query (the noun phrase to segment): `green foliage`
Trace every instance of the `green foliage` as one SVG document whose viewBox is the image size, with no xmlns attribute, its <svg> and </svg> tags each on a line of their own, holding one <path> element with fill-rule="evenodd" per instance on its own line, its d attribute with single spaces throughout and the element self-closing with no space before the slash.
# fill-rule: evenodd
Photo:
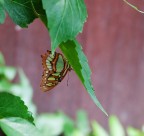
<svg viewBox="0 0 144 136">
<path fill-rule="evenodd" d="M 30 0 L 0 0 L 0 1 L 4 8 L 8 13 L 9 15 L 16 24 L 22 27 L 27 27 L 29 23 L 30 24 L 36 17 L 36 16 L 33 10 L 33 8 Z"/>
<path fill-rule="evenodd" d="M 95 121 L 93 121 L 92 124 L 92 128 L 93 130 L 92 135 L 95 136 L 109 136 L 105 129 Z"/>
<path fill-rule="evenodd" d="M 82 82 L 92 99 L 97 106 L 106 114 L 107 114 L 103 108 L 95 95 L 94 90 L 91 83 L 90 75 L 91 73 L 86 57 L 81 49 L 81 45 L 75 40 L 75 37 L 81 32 L 85 21 L 86 21 L 87 15 L 86 7 L 84 3 L 84 0 L 71 0 L 67 1 L 59 0 L 0 0 L 2 15 L 4 11 L 1 6 L 7 11 L 9 15 L 16 24 L 22 27 L 26 27 L 36 18 L 40 18 L 42 21 L 46 26 L 49 31 L 51 39 L 51 44 L 52 52 L 54 52 L 56 48 L 60 45 L 63 52 L 70 63 L 72 65 L 73 69 L 76 73 Z M 66 55 L 66 50 L 65 52 L 62 45 L 66 45 L 67 49 L 69 55 Z M 9 90 L 11 86 L 9 85 L 4 89 Z M 4 17 L 0 16 L 0 20 L 4 21 Z M 72 61 L 74 57 L 75 58 L 76 56 L 76 61 Z M 6 81 L 3 81 L 3 85 L 4 85 Z M 72 43 L 74 47 L 72 49 Z M 78 63 L 78 66 L 74 65 Z M 76 55 L 76 54 L 80 54 L 81 55 Z M 43 7 L 42 5 L 43 2 Z"/>
<path fill-rule="evenodd" d="M 87 117 L 87 113 L 86 115 L 85 111 L 81 110 L 77 112 L 77 117 L 76 124 L 78 129 L 82 134 L 83 135 L 88 135 L 90 133 L 90 129 L 89 122 Z"/>
<path fill-rule="evenodd" d="M 98 122 L 94 121 L 92 121 L 92 128 L 90 127 L 89 122 L 87 118 L 86 113 L 83 111 L 78 111 L 77 115 L 77 119 L 76 121 L 71 119 L 61 112 L 59 113 L 50 113 L 39 115 L 36 120 L 36 125 L 41 132 L 41 135 L 44 136 L 61 136 L 59 135 L 68 136 L 126 136 L 126 134 L 122 126 L 122 125 L 116 116 L 110 116 L 109 121 L 110 133 L 107 132 Z M 144 132 L 143 132 L 140 130 L 133 128 L 128 127 L 127 132 L 128 136 L 144 136 Z"/>
<path fill-rule="evenodd" d="M 6 66 L 4 62 L 5 62 L 3 55 L 0 52 L 0 92 L 1 92 L 5 91 L 13 94 L 17 96 L 20 96 L 25 103 L 34 115 L 36 114 L 36 108 L 32 101 L 33 91 L 29 81 L 23 71 L 20 69 L 17 70 L 16 68 L 12 67 Z M 16 73 L 17 71 L 20 79 L 20 83 L 14 83 L 12 82 L 16 75 Z"/>
<path fill-rule="evenodd" d="M 142 131 L 132 127 L 128 127 L 127 131 L 128 135 L 129 136 L 144 136 L 144 130 L 142 133 Z"/>
<path fill-rule="evenodd" d="M 20 79 L 20 83 L 14 84 L 12 84 L 11 89 L 11 93 L 15 94 L 16 96 L 20 96 L 25 103 L 28 107 L 29 111 L 30 109 L 31 111 L 34 115 L 35 117 L 36 113 L 36 106 L 33 104 L 32 99 L 33 94 L 33 90 L 31 86 L 29 81 L 26 76 L 22 70 L 23 69 L 18 69 L 18 74 Z"/>
<path fill-rule="evenodd" d="M 59 113 L 43 114 L 39 115 L 36 119 L 36 125 L 44 136 L 57 136 L 63 133 L 65 133 L 67 135 L 71 133 L 72 133 L 74 127 L 73 122 L 74 121 L 72 121 L 66 116 L 62 113 L 58 112 Z"/>
<path fill-rule="evenodd" d="M 5 20 L 6 17 L 5 12 L 0 2 L 0 24 L 3 24 Z"/>
<path fill-rule="evenodd" d="M 62 43 L 60 46 L 61 49 L 68 60 L 73 69 L 76 73 L 87 90 L 92 99 L 97 106 L 107 115 L 106 111 L 104 109 L 101 105 L 96 96 L 95 97 L 95 93 L 93 87 L 91 83 L 91 73 L 88 63 L 86 56 L 85 56 L 79 43 L 75 40 L 76 41 L 67 41 L 66 43 Z M 71 51 L 72 53 L 72 54 L 70 53 Z"/>
<path fill-rule="evenodd" d="M 0 75 L 4 74 L 2 75 L 4 76 L 9 80 L 13 80 L 16 74 L 16 69 L 12 67 L 1 66 L 0 69 Z"/>
<path fill-rule="evenodd" d="M 1 52 L 0 53 L 0 66 L 1 66 L 5 65 L 5 61 L 3 56 Z"/>
<path fill-rule="evenodd" d="M 59 135 L 63 132 L 64 120 L 63 116 L 60 114 L 43 114 L 39 116 L 38 116 L 36 120 L 36 126 L 41 130 L 42 134 L 49 136 L 55 135 Z M 56 131 L 51 131 L 51 130 L 55 130 Z"/>
<path fill-rule="evenodd" d="M 109 119 L 110 135 L 113 136 L 125 136 L 125 133 L 124 129 L 116 116 L 111 116 Z"/>
<path fill-rule="evenodd" d="M 33 118 L 31 114 L 28 110 L 26 106 L 25 106 L 23 101 L 18 97 L 8 93 L 2 92 L 4 93 L 0 93 L 0 119 L 8 117 L 20 117 L 24 119 L 26 119 L 31 122 L 33 122 Z"/>
<path fill-rule="evenodd" d="M 51 41 L 52 51 L 56 51 L 55 50 L 58 46 L 60 43 L 65 42 L 68 40 L 73 40 L 76 36 L 78 33 L 82 31 L 83 25 L 86 20 L 87 16 L 86 8 L 83 0 L 70 0 L 66 1 L 60 0 L 42 0 L 44 9 L 45 9 L 47 18 L 48 18 L 48 22 L 47 27 L 48 25 L 50 35 L 51 37 Z"/>
<path fill-rule="evenodd" d="M 4 131 L 7 136 L 42 136 L 39 130 L 32 124 L 26 120 L 18 117 L 13 117 L 9 118 L 5 118 L 0 120 L 0 126 L 3 131 Z"/>
<path fill-rule="evenodd" d="M 7 136 L 62 136 L 60 135 L 67 136 L 118 136 L 118 135 L 122 136 L 126 136 L 123 129 L 121 124 L 118 119 L 114 116 L 111 116 L 109 120 L 110 124 L 110 134 L 106 131 L 95 121 L 92 122 L 92 129 L 90 126 L 86 113 L 83 111 L 79 111 L 77 114 L 76 120 L 73 120 L 61 112 L 51 113 L 44 113 L 36 116 L 34 121 L 36 126 L 34 126 L 33 121 L 33 119 L 28 109 L 24 104 L 24 103 L 19 97 L 12 95 L 13 94 L 19 95 L 28 104 L 32 104 L 33 106 L 29 105 L 29 110 L 32 111 L 34 106 L 32 103 L 32 88 L 28 80 L 23 72 L 24 71 L 18 70 L 19 71 L 20 83 L 12 83 L 12 78 L 6 77 L 10 74 L 4 74 L 4 72 L 1 72 L 0 77 L 0 84 L 2 80 L 2 79 L 6 79 L 6 87 L 9 83 L 12 89 L 8 90 L 9 93 L 5 93 L 4 91 L 0 93 L 0 127 Z M 143 136 L 143 131 L 132 128 L 128 128 L 127 130 L 128 136 Z M 0 66 L 5 66 L 6 69 L 7 67 L 5 65 L 3 56 L 0 53 Z M 12 68 L 16 70 L 13 66 Z M 3 71 L 5 70 L 0 70 Z"/>
</svg>

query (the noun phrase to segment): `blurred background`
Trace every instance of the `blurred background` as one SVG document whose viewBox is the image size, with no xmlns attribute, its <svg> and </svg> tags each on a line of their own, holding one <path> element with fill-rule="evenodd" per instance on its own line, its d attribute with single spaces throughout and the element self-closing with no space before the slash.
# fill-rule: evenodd
<svg viewBox="0 0 144 136">
<path fill-rule="evenodd" d="M 83 33 L 78 36 L 78 38 L 89 61 L 92 72 L 92 81 L 96 94 L 104 108 L 105 108 L 109 115 L 114 114 L 120 119 L 121 123 L 125 126 L 131 125 L 140 129 L 144 122 L 144 49 L 144 18 L 143 14 L 139 13 L 127 5 L 122 1 L 110 0 L 106 1 L 102 0 L 85 0 L 88 12 L 88 18 L 83 30 Z M 0 25 L 0 50 L 4 55 L 7 65 L 11 65 L 17 67 L 22 67 L 30 81 L 34 89 L 34 95 L 33 99 L 38 108 L 38 113 L 47 112 L 53 112 L 59 110 L 61 110 L 73 118 L 75 118 L 76 110 L 83 109 L 87 112 L 90 119 L 92 120 L 96 120 L 107 129 L 107 122 L 108 118 L 96 107 L 92 101 L 76 75 L 72 70 L 69 74 L 69 81 L 67 75 L 63 81 L 51 91 L 45 93 L 40 90 L 40 84 L 42 73 L 41 59 L 40 55 L 46 52 L 48 48 L 50 51 L 50 41 L 48 33 L 45 27 L 39 20 L 35 20 L 27 29 L 21 29 L 13 23 L 8 16 L 4 25 Z M 143 2 L 134 0 L 136 1 L 129 1 L 132 2 L 144 11 Z M 67 87 L 67 81 L 68 80 L 69 84 Z"/>
</svg>

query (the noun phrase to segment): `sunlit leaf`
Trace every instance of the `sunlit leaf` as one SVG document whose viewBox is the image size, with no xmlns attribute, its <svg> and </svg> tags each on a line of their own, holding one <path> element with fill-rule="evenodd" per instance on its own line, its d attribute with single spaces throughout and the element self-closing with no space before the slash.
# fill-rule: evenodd
<svg viewBox="0 0 144 136">
<path fill-rule="evenodd" d="M 14 67 L 10 67 L 6 66 L 8 67 L 4 66 L 1 66 L 0 69 L 0 74 L 2 74 L 9 80 L 13 80 L 16 74 L 16 69 Z"/>
<path fill-rule="evenodd" d="M 37 117 L 36 121 L 36 125 L 42 133 L 43 134 L 46 136 L 56 136 L 61 134 L 64 130 L 64 122 L 65 124 L 64 116 L 62 114 L 58 113 L 56 114 L 43 114 Z"/>
<path fill-rule="evenodd" d="M 123 126 L 122 125 L 116 116 L 110 116 L 109 121 L 110 135 L 111 136 L 125 136 L 125 132 Z"/>
<path fill-rule="evenodd" d="M 141 131 L 135 128 L 129 127 L 128 126 L 127 131 L 128 136 L 144 136 L 144 132 Z"/>
<path fill-rule="evenodd" d="M 42 134 L 44 134 L 46 136 L 56 136 L 62 134 L 62 133 L 67 136 L 72 136 L 74 135 L 70 135 L 73 133 L 74 129 L 74 125 L 73 121 L 64 114 L 60 112 L 56 113 L 42 114 L 41 115 L 37 117 L 35 123 L 36 121 L 36 126 L 38 127 Z"/>
<path fill-rule="evenodd" d="M 7 136 L 45 136 L 43 135 L 42 135 L 40 131 L 33 125 L 26 120 L 18 117 L 10 117 L 12 118 L 8 118 L 0 119 L 0 126 L 4 132 Z"/>
<path fill-rule="evenodd" d="M 92 121 L 92 128 L 93 136 L 109 136 L 105 129 L 99 125 L 95 120 L 93 123 Z"/>
</svg>

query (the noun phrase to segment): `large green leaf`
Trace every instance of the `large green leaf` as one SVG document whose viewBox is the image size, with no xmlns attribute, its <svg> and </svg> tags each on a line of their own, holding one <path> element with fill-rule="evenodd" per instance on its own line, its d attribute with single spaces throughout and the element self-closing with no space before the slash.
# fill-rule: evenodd
<svg viewBox="0 0 144 136">
<path fill-rule="evenodd" d="M 113 136 L 125 136 L 125 132 L 123 126 L 122 125 L 116 116 L 110 116 L 109 121 L 110 135 Z"/>
<path fill-rule="evenodd" d="M 33 118 L 30 112 L 29 112 L 27 107 L 25 106 L 23 101 L 18 97 L 8 93 L 3 93 L 5 92 L 1 93 L 0 94 L 0 118 L 11 117 L 20 117 L 26 119 L 31 122 L 33 123 Z"/>
<path fill-rule="evenodd" d="M 5 12 L 0 2 L 0 24 L 3 24 L 5 20 L 6 17 Z"/>
<path fill-rule="evenodd" d="M 86 20 L 87 16 L 87 13 L 86 8 L 84 2 L 84 0 L 42 0 L 44 9 L 46 10 L 46 13 L 48 21 L 47 27 L 49 28 L 50 35 L 51 39 L 52 51 L 54 51 L 58 46 L 61 42 L 74 39 L 78 33 L 82 31 L 83 25 Z"/>
<path fill-rule="evenodd" d="M 97 106 L 107 115 L 106 111 L 104 109 L 98 100 L 95 94 L 95 92 L 91 83 L 91 73 L 88 63 L 87 59 L 83 52 L 79 43 L 75 40 L 73 41 L 67 41 L 66 43 L 62 43 L 60 46 L 61 49 L 63 53 L 68 60 L 73 69 L 76 73 L 85 87 L 89 94 L 92 99 Z"/>
<path fill-rule="evenodd" d="M 36 14 L 34 13 L 32 5 L 30 0 L 0 0 L 0 2 L 8 13 L 9 15 L 15 23 L 22 27 L 27 27 L 29 23 L 30 23 L 36 18 Z"/>
<path fill-rule="evenodd" d="M 7 136 L 43 136 L 37 128 L 26 120 L 18 117 L 10 117 L 12 118 L 8 118 L 0 119 L 0 126 L 1 128 Z"/>
</svg>

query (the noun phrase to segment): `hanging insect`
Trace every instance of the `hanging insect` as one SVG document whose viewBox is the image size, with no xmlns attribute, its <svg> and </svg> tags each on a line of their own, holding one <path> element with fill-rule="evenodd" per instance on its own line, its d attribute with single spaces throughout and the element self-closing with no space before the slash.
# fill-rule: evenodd
<svg viewBox="0 0 144 136">
<path fill-rule="evenodd" d="M 62 54 L 58 53 L 55 52 L 54 54 L 50 53 L 52 52 L 48 50 L 46 51 L 48 52 L 43 55 L 41 55 L 42 59 L 42 65 L 44 70 L 43 73 L 41 82 L 40 86 L 41 90 L 46 91 L 48 91 L 55 87 L 57 84 L 63 80 L 67 73 L 67 72 L 71 70 L 71 66 L 68 63 L 68 62 Z"/>
</svg>

